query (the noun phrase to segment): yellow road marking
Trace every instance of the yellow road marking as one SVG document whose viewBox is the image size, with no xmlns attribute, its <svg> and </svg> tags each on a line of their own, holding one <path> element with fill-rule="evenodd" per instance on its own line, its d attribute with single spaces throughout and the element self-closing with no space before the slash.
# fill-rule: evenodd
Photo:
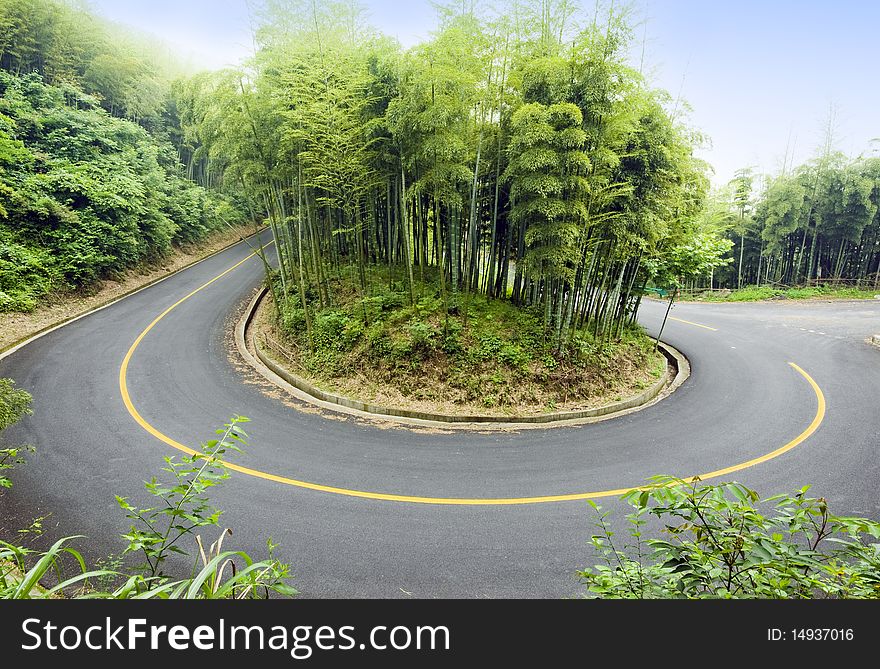
<svg viewBox="0 0 880 669">
<path fill-rule="evenodd" d="M 672 320 L 690 325 L 712 331 L 718 331 L 718 329 L 716 328 L 701 324 L 682 319 L 675 317 L 670 316 L 669 319 Z"/>
<path fill-rule="evenodd" d="M 120 368 L 119 379 L 120 392 L 124 403 L 131 416 L 147 431 L 166 443 L 189 454 L 196 454 L 196 451 L 175 442 L 161 433 L 144 420 L 134 406 L 128 391 L 127 378 L 128 367 L 135 351 L 146 336 L 153 328 L 173 310 L 189 299 L 236 269 L 258 254 L 254 252 L 241 261 L 193 291 L 169 307 L 153 320 L 134 342 L 124 358 Z M 274 244 L 274 240 L 260 248 Z"/>
<path fill-rule="evenodd" d="M 700 476 L 701 479 L 708 479 L 722 476 L 754 466 L 771 460 L 793 449 L 807 439 L 818 429 L 824 418 L 826 410 L 826 404 L 823 392 L 811 376 L 795 363 L 789 361 L 789 365 L 802 375 L 811 386 L 817 398 L 817 411 L 813 420 L 806 430 L 793 440 L 781 447 L 765 455 L 734 466 L 714 471 Z"/>
<path fill-rule="evenodd" d="M 470 506 L 500 506 L 577 501 L 622 495 L 639 486 L 573 494 L 509 498 L 449 498 L 412 496 L 355 490 L 319 484 L 276 475 L 224 461 L 225 465 L 231 470 L 257 478 L 287 485 L 321 492 L 366 499 L 419 504 Z M 145 337 L 161 320 L 182 303 L 239 267 L 257 254 L 253 254 L 189 294 L 161 313 L 137 338 L 127 353 L 120 368 L 119 379 L 120 390 L 125 406 L 135 421 L 146 431 L 159 440 L 175 449 L 190 455 L 198 455 L 199 452 L 176 441 L 159 431 L 145 420 L 136 409 L 129 394 L 126 378 L 129 364 L 135 352 Z M 783 446 L 767 454 L 734 466 L 698 475 L 699 480 L 707 480 L 737 472 L 771 460 L 793 449 L 812 435 L 818 428 L 824 419 L 826 407 L 825 398 L 819 386 L 804 370 L 794 363 L 788 363 L 811 385 L 817 400 L 817 411 L 811 424 L 798 436 Z"/>
</svg>

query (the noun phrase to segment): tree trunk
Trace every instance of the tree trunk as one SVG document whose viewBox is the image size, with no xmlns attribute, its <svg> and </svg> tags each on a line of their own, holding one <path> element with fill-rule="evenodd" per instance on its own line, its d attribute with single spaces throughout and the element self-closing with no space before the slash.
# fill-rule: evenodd
<svg viewBox="0 0 880 669">
<path fill-rule="evenodd" d="M 406 263 L 410 300 L 410 304 L 414 305 L 415 301 L 414 280 L 413 276 L 412 259 L 409 249 L 409 242 L 408 221 L 406 195 L 406 181 L 404 168 L 401 162 L 401 188 L 400 197 L 401 215 L 399 219 Z"/>
</svg>

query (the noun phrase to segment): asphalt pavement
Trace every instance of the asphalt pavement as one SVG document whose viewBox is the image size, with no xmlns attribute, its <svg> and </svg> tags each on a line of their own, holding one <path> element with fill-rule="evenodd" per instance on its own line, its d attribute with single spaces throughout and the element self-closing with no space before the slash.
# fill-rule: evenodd
<svg viewBox="0 0 880 669">
<path fill-rule="evenodd" d="M 307 597 L 566 597 L 581 592 L 575 570 L 598 562 L 588 545 L 595 516 L 584 500 L 496 505 L 479 500 L 557 496 L 634 487 L 656 474 L 697 475 L 762 458 L 802 435 L 816 418 L 819 401 L 813 386 L 790 363 L 798 365 L 820 387 L 827 409 L 818 430 L 789 451 L 728 475 L 768 496 L 812 484 L 811 494 L 828 498 L 833 513 L 880 517 L 880 350 L 865 341 L 880 330 L 880 301 L 675 305 L 663 338 L 690 358 L 693 376 L 671 396 L 641 411 L 590 425 L 504 432 L 412 430 L 316 411 L 272 389 L 248 371 L 230 348 L 230 332 L 244 301 L 262 281 L 262 264 L 253 257 L 176 306 L 145 335 L 131 357 L 126 376 L 131 402 L 145 421 L 175 441 L 195 446 L 235 414 L 249 416 L 250 448 L 230 461 L 283 478 L 359 492 L 475 501 L 460 505 L 418 504 L 324 492 L 238 473 L 212 492 L 212 501 L 224 510 L 223 525 L 233 528 L 232 544 L 259 557 L 269 536 L 281 546 L 278 554 L 293 565 L 295 586 Z M 8 431 L 7 440 L 36 445 L 27 465 L 13 471 L 14 488 L 0 497 L 0 536 L 8 536 L 44 516 L 40 546 L 58 537 L 83 533 L 85 553 L 93 560 L 122 550 L 127 523 L 114 498 L 118 493 L 144 505 L 150 502 L 142 483 L 161 470 L 164 455 L 181 455 L 135 422 L 120 393 L 120 366 L 136 339 L 165 310 L 251 254 L 242 243 L 160 283 L 38 339 L 0 361 L 0 377 L 10 377 L 34 395 L 34 415 Z M 656 332 L 666 309 L 664 302 L 647 300 L 640 316 L 648 331 Z M 626 507 L 613 496 L 600 499 L 620 530 Z"/>
</svg>

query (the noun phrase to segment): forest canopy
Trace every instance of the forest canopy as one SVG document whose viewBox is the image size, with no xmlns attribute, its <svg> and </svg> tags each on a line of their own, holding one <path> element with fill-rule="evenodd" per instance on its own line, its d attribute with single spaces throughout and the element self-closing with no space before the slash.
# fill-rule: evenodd
<svg viewBox="0 0 880 669">
<path fill-rule="evenodd" d="M 589 15 L 565 0 L 509 3 L 501 13 L 484 12 L 476 2 L 438 7 L 439 25 L 428 41 L 408 50 L 370 28 L 354 4 L 269 1 L 258 4 L 257 56 L 247 67 L 194 77 L 177 88 L 184 135 L 200 173 L 211 173 L 223 188 L 240 188 L 254 212 L 262 212 L 274 231 L 280 263 L 276 302 L 304 326 L 310 340 L 316 315 L 334 307 L 333 277 L 351 275 L 366 300 L 379 280 L 398 286 L 410 304 L 436 294 L 444 303 L 446 330 L 453 315 L 467 327 L 470 295 L 481 294 L 541 311 L 544 327 L 561 351 L 576 330 L 589 330 L 595 338 L 614 338 L 634 319 L 645 284 L 656 279 L 669 283 L 695 270 L 678 248 L 701 249 L 700 213 L 708 187 L 707 166 L 693 156 L 698 138 L 673 111 L 669 95 L 654 88 L 628 60 L 633 33 L 625 12 L 601 7 Z M 423 295 L 427 281 L 433 295 Z"/>
</svg>

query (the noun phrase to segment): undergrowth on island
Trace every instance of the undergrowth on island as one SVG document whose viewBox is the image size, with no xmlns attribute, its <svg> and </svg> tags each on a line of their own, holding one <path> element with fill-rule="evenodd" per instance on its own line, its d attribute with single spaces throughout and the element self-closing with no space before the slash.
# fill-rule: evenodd
<svg viewBox="0 0 880 669">
<path fill-rule="evenodd" d="M 419 283 L 416 303 L 410 304 L 405 283 L 374 274 L 368 294 L 362 295 L 355 282 L 343 278 L 330 281 L 335 306 L 323 309 L 315 304 L 310 340 L 300 299 L 292 294 L 278 308 L 276 329 L 285 350 L 292 353 L 300 371 L 324 388 L 363 399 L 390 398 L 471 408 L 475 410 L 552 411 L 559 407 L 608 401 L 640 391 L 661 376 L 667 363 L 638 324 L 622 326 L 615 336 L 597 337 L 590 322 L 575 330 L 560 350 L 545 331 L 540 311 L 519 307 L 508 301 L 471 294 L 464 317 L 464 295 L 449 299 L 449 310 L 435 284 Z"/>
</svg>

